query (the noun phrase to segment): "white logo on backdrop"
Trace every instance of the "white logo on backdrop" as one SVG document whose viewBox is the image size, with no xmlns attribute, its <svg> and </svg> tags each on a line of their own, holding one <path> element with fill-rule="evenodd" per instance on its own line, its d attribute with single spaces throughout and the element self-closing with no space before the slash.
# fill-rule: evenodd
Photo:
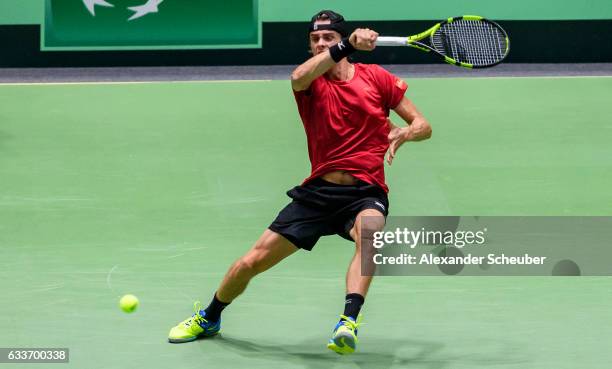
<svg viewBox="0 0 612 369">
<path fill-rule="evenodd" d="M 158 13 L 158 5 L 165 0 L 148 0 L 145 4 L 138 6 L 129 7 L 127 8 L 135 13 L 127 21 L 131 21 L 142 17 L 148 14 L 154 13 Z M 91 15 L 95 17 L 95 6 L 97 5 L 107 7 L 114 7 L 114 5 L 110 3 L 105 0 L 82 0 L 85 6 Z"/>
<path fill-rule="evenodd" d="M 158 5 L 164 0 L 149 0 L 144 4 L 139 6 L 129 7 L 127 8 L 135 12 L 128 20 L 129 21 L 139 18 L 151 13 L 158 13 Z"/>
<path fill-rule="evenodd" d="M 95 5 L 98 5 L 108 7 L 114 7 L 114 5 L 109 3 L 104 0 L 83 0 L 83 2 L 85 6 L 91 14 L 93 16 L 95 16 Z"/>
</svg>

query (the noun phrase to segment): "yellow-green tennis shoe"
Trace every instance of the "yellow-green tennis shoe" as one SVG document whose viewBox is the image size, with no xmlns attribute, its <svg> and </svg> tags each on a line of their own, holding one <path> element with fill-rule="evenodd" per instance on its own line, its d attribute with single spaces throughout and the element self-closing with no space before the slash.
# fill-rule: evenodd
<svg viewBox="0 0 612 369">
<path fill-rule="evenodd" d="M 193 341 L 201 337 L 208 337 L 216 335 L 220 330 L 220 319 L 216 322 L 211 322 L 205 319 L 205 314 L 199 301 L 194 304 L 194 314 L 189 318 L 183 321 L 171 329 L 167 340 L 171 343 L 181 343 Z"/>
<path fill-rule="evenodd" d="M 327 348 L 339 354 L 350 354 L 355 351 L 358 341 L 357 334 L 358 330 L 357 329 L 362 320 L 362 316 L 360 313 L 356 321 L 351 317 L 340 315 L 341 320 L 337 324 L 334 329 L 332 337 L 327 344 Z"/>
</svg>

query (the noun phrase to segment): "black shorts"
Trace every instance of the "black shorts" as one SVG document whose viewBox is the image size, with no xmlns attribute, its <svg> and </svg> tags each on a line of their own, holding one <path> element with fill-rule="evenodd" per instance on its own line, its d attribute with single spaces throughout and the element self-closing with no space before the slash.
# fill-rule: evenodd
<svg viewBox="0 0 612 369">
<path fill-rule="evenodd" d="M 359 181 L 356 185 L 340 185 L 317 178 L 304 185 L 297 186 L 287 192 L 287 195 L 294 200 L 284 208 L 269 227 L 269 229 L 282 235 L 298 247 L 310 251 L 321 236 L 337 234 L 348 240 L 353 241 L 349 233 L 353 226 L 358 213 L 365 209 L 375 209 L 387 216 L 388 212 L 388 197 L 384 190 L 378 186 Z"/>
</svg>

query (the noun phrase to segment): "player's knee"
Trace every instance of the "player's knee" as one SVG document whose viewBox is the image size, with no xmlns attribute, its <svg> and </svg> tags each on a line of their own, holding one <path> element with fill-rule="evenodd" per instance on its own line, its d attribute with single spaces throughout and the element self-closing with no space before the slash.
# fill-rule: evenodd
<svg viewBox="0 0 612 369">
<path fill-rule="evenodd" d="M 237 261 L 237 269 L 241 275 L 250 276 L 254 276 L 266 270 L 265 263 L 259 258 L 255 257 L 248 255 L 250 256 L 244 256 Z"/>
<path fill-rule="evenodd" d="M 383 229 L 385 224 L 385 218 L 379 211 L 369 209 L 359 214 L 357 218 L 354 226 L 351 231 L 351 235 L 355 241 L 356 251 L 358 253 L 363 253 L 364 246 L 366 249 L 372 245 L 374 233 Z"/>
<path fill-rule="evenodd" d="M 234 272 L 237 277 L 242 278 L 248 278 L 258 274 L 255 272 L 256 268 L 255 263 L 247 257 L 242 257 L 236 261 L 234 265 Z"/>
<path fill-rule="evenodd" d="M 365 211 L 357 217 L 354 227 L 352 231 L 355 237 L 364 238 L 362 237 L 367 237 L 371 238 L 374 232 L 381 231 L 384 227 L 385 223 L 385 219 L 383 215 L 376 211 Z"/>
</svg>

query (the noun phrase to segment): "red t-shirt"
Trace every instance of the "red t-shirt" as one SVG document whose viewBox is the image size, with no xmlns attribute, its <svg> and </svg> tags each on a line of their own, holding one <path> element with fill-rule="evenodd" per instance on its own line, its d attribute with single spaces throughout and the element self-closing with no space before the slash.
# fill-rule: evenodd
<svg viewBox="0 0 612 369">
<path fill-rule="evenodd" d="M 304 183 L 334 170 L 345 170 L 355 177 L 371 184 L 376 184 L 388 192 L 388 188 L 385 183 L 384 168 L 384 156 L 389 146 L 388 140 L 389 128 L 387 121 L 390 109 L 396 108 L 408 87 L 405 82 L 377 65 L 355 64 L 355 72 L 353 78 L 348 81 L 340 81 L 330 80 L 324 75 L 315 79 L 307 90 L 294 92 L 299 111 L 307 137 L 309 156 L 312 168 L 310 176 L 304 180 Z"/>
</svg>

